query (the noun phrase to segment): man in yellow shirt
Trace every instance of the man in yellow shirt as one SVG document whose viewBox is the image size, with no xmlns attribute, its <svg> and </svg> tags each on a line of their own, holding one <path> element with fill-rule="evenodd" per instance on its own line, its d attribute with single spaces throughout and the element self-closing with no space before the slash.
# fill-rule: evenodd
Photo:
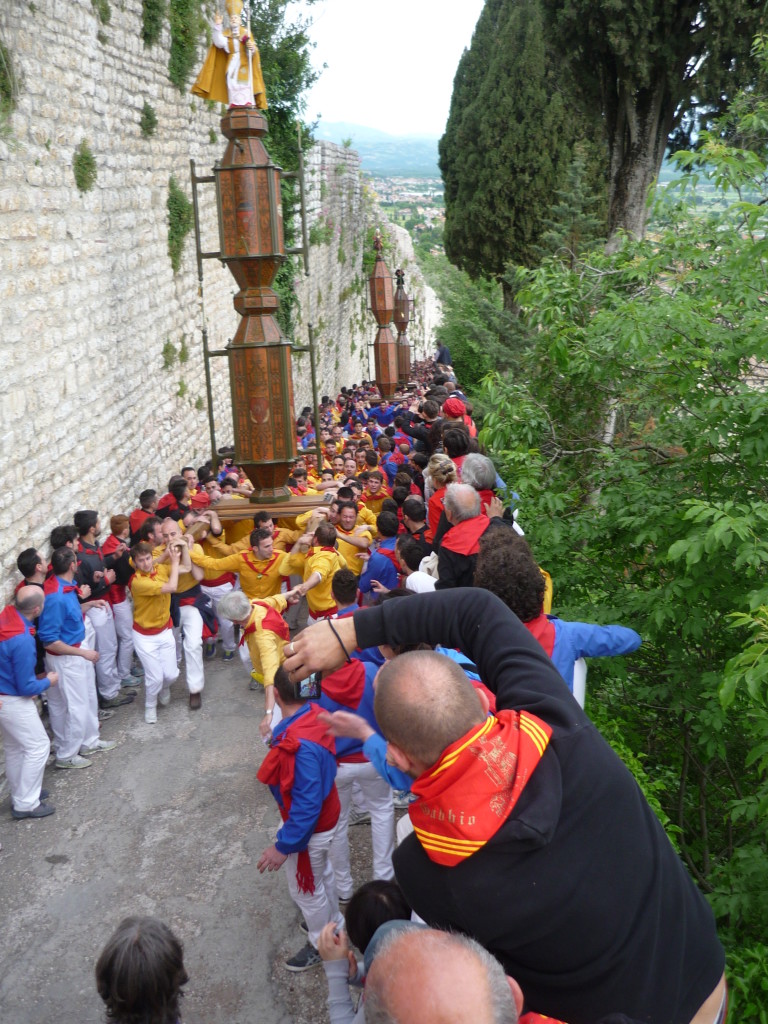
<svg viewBox="0 0 768 1024">
<path fill-rule="evenodd" d="M 288 626 L 280 613 L 286 608 L 288 601 L 285 595 L 279 594 L 261 601 L 251 601 L 240 591 L 235 591 L 221 599 L 219 613 L 242 627 L 241 646 L 247 645 L 253 669 L 264 688 L 265 698 L 265 712 L 259 727 L 262 738 L 268 741 L 272 729 L 280 720 L 280 712 L 275 703 L 274 690 L 274 675 L 283 659 L 283 649 L 289 638 Z M 251 689 L 258 688 L 252 682 Z"/>
<path fill-rule="evenodd" d="M 338 503 L 338 514 L 339 520 L 336 526 L 338 549 L 340 554 L 346 559 L 348 567 L 358 579 L 365 570 L 368 552 L 373 541 L 373 535 L 363 526 L 357 525 L 358 513 L 355 503 L 351 501 Z"/>
<path fill-rule="evenodd" d="M 145 692 L 145 723 L 153 724 L 157 723 L 157 705 L 166 706 L 170 703 L 170 686 L 178 678 L 179 670 L 176 658 L 176 647 L 170 614 L 171 594 L 176 591 L 183 552 L 179 544 L 170 549 L 167 564 L 155 567 L 151 545 L 141 541 L 131 549 L 131 557 L 136 570 L 129 583 L 133 604 L 133 634 L 134 648 L 144 670 Z M 188 548 L 184 554 L 184 565 L 190 565 Z"/>
<path fill-rule="evenodd" d="M 202 593 L 200 582 L 205 574 L 198 561 L 204 557 L 201 545 L 194 543 L 193 537 L 183 535 L 179 523 L 168 517 L 163 522 L 161 529 L 164 544 L 155 560 L 158 566 L 169 560 L 170 552 L 175 545 L 182 544 L 187 546 L 189 553 L 189 569 L 180 568 L 176 597 L 172 603 L 173 608 L 178 610 L 178 617 L 184 654 L 186 683 L 189 691 L 189 708 L 197 711 L 202 705 L 202 691 L 204 687 L 203 648 L 204 631 L 215 636 L 215 621 L 211 601 Z M 179 636 L 177 631 L 177 658 Z"/>
<path fill-rule="evenodd" d="M 322 618 L 329 618 L 338 611 L 331 591 L 332 577 L 338 569 L 347 568 L 347 562 L 336 549 L 337 532 L 334 526 L 324 521 L 318 525 L 313 536 L 306 534 L 297 541 L 290 552 L 282 556 L 279 567 L 281 573 L 287 575 L 294 573 L 301 575 L 304 582 L 293 591 L 299 596 L 307 596 L 309 611 L 308 625 Z"/>
<path fill-rule="evenodd" d="M 262 526 L 250 532 L 250 549 L 242 551 L 220 558 L 215 558 L 201 553 L 197 558 L 193 553 L 193 561 L 202 568 L 213 569 L 222 572 L 236 572 L 239 576 L 242 590 L 250 600 L 262 600 L 280 593 L 284 573 L 280 569 L 280 562 L 283 552 L 274 550 L 274 541 L 273 530 Z"/>
</svg>

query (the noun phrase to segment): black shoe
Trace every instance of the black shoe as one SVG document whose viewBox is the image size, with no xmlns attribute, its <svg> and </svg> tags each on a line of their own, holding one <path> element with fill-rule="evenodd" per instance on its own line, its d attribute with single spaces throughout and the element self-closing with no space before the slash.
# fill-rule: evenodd
<svg viewBox="0 0 768 1024">
<path fill-rule="evenodd" d="M 37 807 L 32 810 L 26 811 L 19 811 L 12 809 L 12 817 L 17 820 L 42 818 L 55 813 L 55 807 L 41 802 Z"/>
<path fill-rule="evenodd" d="M 316 949 L 308 942 L 299 952 L 285 962 L 286 969 L 293 972 L 301 972 L 312 968 L 322 963 L 321 957 Z"/>
<path fill-rule="evenodd" d="M 130 695 L 121 691 L 120 693 L 114 697 L 109 699 L 103 698 L 100 695 L 98 701 L 100 709 L 108 709 L 115 708 L 132 703 L 135 699 L 134 695 Z"/>
<path fill-rule="evenodd" d="M 202 700 L 201 695 L 198 691 L 197 693 L 190 693 L 189 698 L 189 706 L 191 710 L 197 710 L 201 708 Z"/>
<path fill-rule="evenodd" d="M 45 789 L 41 789 L 39 796 L 39 799 L 41 802 L 45 800 L 50 796 L 49 791 Z"/>
</svg>

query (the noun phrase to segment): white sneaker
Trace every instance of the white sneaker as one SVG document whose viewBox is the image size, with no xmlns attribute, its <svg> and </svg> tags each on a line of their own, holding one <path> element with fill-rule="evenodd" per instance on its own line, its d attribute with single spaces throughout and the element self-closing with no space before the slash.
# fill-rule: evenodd
<svg viewBox="0 0 768 1024">
<path fill-rule="evenodd" d="M 157 724 L 157 712 L 156 708 L 152 707 L 146 707 L 144 715 L 146 725 L 147 724 Z"/>
<path fill-rule="evenodd" d="M 170 704 L 171 699 L 171 695 L 170 686 L 162 689 L 158 697 L 158 702 L 161 706 L 166 707 Z"/>
<path fill-rule="evenodd" d="M 84 757 L 88 757 L 96 753 L 108 751 L 114 749 L 118 744 L 114 741 L 107 741 L 99 739 L 91 747 L 81 749 L 80 755 Z"/>
<path fill-rule="evenodd" d="M 79 768 L 86 768 L 91 766 L 92 762 L 88 759 L 76 753 L 73 757 L 65 759 L 56 759 L 55 763 L 55 767 L 60 769 Z"/>
</svg>

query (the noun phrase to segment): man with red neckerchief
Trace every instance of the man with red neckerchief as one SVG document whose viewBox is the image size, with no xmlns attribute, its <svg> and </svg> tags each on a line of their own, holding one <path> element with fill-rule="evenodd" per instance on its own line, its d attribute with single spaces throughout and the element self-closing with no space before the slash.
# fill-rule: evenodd
<svg viewBox="0 0 768 1024">
<path fill-rule="evenodd" d="M 479 494 L 472 487 L 462 484 L 448 484 L 444 500 L 444 510 L 451 527 L 443 536 L 439 551 L 436 590 L 458 587 L 472 587 L 480 539 L 492 522 L 482 511 Z"/>
<path fill-rule="evenodd" d="M 220 558 L 216 558 L 206 555 L 194 558 L 195 563 L 206 569 L 215 569 L 221 573 L 234 572 L 238 574 L 242 590 L 250 600 L 261 600 L 279 593 L 281 588 L 284 574 L 280 570 L 280 561 L 285 552 L 274 549 L 274 530 L 261 527 L 252 531 L 250 535 L 250 549 Z"/>
<path fill-rule="evenodd" d="M 385 487 L 383 474 L 378 470 L 374 470 L 369 473 L 366 489 L 362 493 L 362 503 L 372 512 L 376 515 L 380 513 L 383 502 L 386 498 L 391 496 L 389 490 Z"/>
<path fill-rule="evenodd" d="M 234 591 L 222 598 L 220 605 L 220 616 L 243 627 L 239 643 L 241 658 L 253 677 L 250 689 L 258 689 L 258 684 L 264 687 L 265 701 L 265 712 L 259 727 L 262 738 L 268 739 L 274 726 L 280 719 L 274 696 L 274 676 L 282 660 L 283 650 L 290 637 L 289 628 L 281 613 L 285 610 L 294 594 L 280 594 L 260 600 L 250 601 L 242 591 Z"/>
<path fill-rule="evenodd" d="M 301 695 L 301 683 L 294 684 L 281 667 L 275 675 L 275 698 L 283 717 L 274 729 L 270 750 L 258 771 L 257 778 L 269 787 L 277 803 L 283 822 L 274 844 L 263 852 L 257 865 L 259 872 L 279 870 L 284 863 L 290 895 L 306 920 L 309 941 L 299 952 L 285 962 L 286 969 L 297 973 L 321 963 L 316 944 L 323 927 L 330 923 L 343 928 L 344 919 L 339 910 L 333 871 L 330 865 L 329 853 L 339 816 L 340 806 L 335 784 L 336 767 L 335 742 L 319 719 L 317 705 Z"/>
<path fill-rule="evenodd" d="M 178 678 L 179 668 L 176 658 L 176 646 L 171 617 L 171 595 L 177 591 L 182 549 L 173 544 L 169 550 L 168 562 L 155 566 L 152 545 L 140 541 L 131 550 L 131 557 L 136 570 L 129 585 L 133 601 L 133 618 L 134 646 L 145 673 L 145 723 L 153 724 L 157 723 L 157 705 L 166 706 L 171 702 L 170 686 Z"/>
<path fill-rule="evenodd" d="M 336 549 L 336 528 L 327 522 L 320 522 L 311 538 L 307 533 L 295 543 L 291 551 L 283 556 L 280 563 L 280 572 L 286 575 L 296 574 L 301 576 L 303 581 L 293 592 L 300 597 L 306 595 L 309 611 L 309 624 L 319 619 L 330 618 L 336 614 L 337 608 L 332 592 L 333 575 L 340 569 L 348 567 L 346 560 Z"/>
<path fill-rule="evenodd" d="M 437 653 L 417 651 L 396 657 L 383 668 L 377 680 L 375 711 L 394 765 L 415 779 L 409 815 L 418 831 L 399 846 L 394 855 L 396 877 L 410 906 L 430 925 L 472 934 L 516 978 L 532 1008 L 575 1024 L 623 1018 L 648 1024 L 716 1024 L 724 1019 L 725 996 L 724 955 L 710 907 L 693 882 L 632 776 L 573 698 L 551 661 L 518 619 L 494 595 L 477 588 L 426 594 L 364 610 L 334 622 L 335 635 L 325 627 L 310 628 L 294 640 L 284 667 L 295 678 L 343 663 L 347 650 L 384 643 L 395 647 L 435 641 L 463 650 L 497 700 L 496 724 L 486 727 L 486 716 L 465 677 Z M 479 788 L 463 782 L 470 777 L 483 780 Z"/>
</svg>

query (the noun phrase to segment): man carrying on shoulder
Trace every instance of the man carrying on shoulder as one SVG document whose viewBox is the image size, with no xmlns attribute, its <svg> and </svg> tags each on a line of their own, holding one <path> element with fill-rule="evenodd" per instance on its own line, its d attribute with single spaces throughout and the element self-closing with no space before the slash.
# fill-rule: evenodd
<svg viewBox="0 0 768 1024">
<path fill-rule="evenodd" d="M 285 575 L 296 574 L 301 576 L 303 581 L 293 592 L 300 597 L 306 596 L 309 609 L 309 623 L 336 615 L 337 608 L 332 592 L 332 578 L 339 569 L 348 567 L 346 561 L 336 549 L 337 536 L 335 527 L 326 522 L 320 522 L 312 536 L 305 534 L 294 545 L 290 552 L 282 556 L 279 569 Z"/>
<path fill-rule="evenodd" d="M 215 635 L 215 619 L 210 600 L 202 593 L 200 582 L 205 574 L 199 563 L 204 556 L 199 545 L 194 544 L 192 536 L 187 539 L 182 535 L 178 522 L 172 518 L 165 518 L 161 528 L 164 544 L 156 564 L 169 561 L 171 548 L 178 545 L 181 557 L 176 597 L 171 603 L 178 612 L 184 654 L 186 682 L 189 693 L 189 706 L 192 711 L 201 708 L 204 683 L 203 649 L 204 633 Z"/>
<path fill-rule="evenodd" d="M 181 543 L 171 544 L 167 563 L 155 566 L 152 545 L 140 542 L 131 548 L 131 557 L 136 570 L 130 581 L 129 587 L 133 600 L 133 643 L 145 674 L 145 723 L 153 724 L 157 723 L 157 705 L 166 706 L 171 702 L 170 686 L 178 678 L 179 669 L 176 657 L 176 645 L 171 617 L 171 596 L 177 589 L 182 553 Z M 188 549 L 184 561 L 188 562 Z"/>
<path fill-rule="evenodd" d="M 32 621 L 40 615 L 45 600 L 42 588 L 37 586 L 22 586 L 16 592 L 13 605 L 6 606 L 0 613 L 0 726 L 5 756 L 6 773 L 11 793 L 12 817 L 16 819 L 41 818 L 54 813 L 54 807 L 42 801 L 42 779 L 51 747 L 33 698 L 58 683 L 58 674 L 52 670 L 40 679 L 35 672 L 37 655 Z"/>
</svg>

